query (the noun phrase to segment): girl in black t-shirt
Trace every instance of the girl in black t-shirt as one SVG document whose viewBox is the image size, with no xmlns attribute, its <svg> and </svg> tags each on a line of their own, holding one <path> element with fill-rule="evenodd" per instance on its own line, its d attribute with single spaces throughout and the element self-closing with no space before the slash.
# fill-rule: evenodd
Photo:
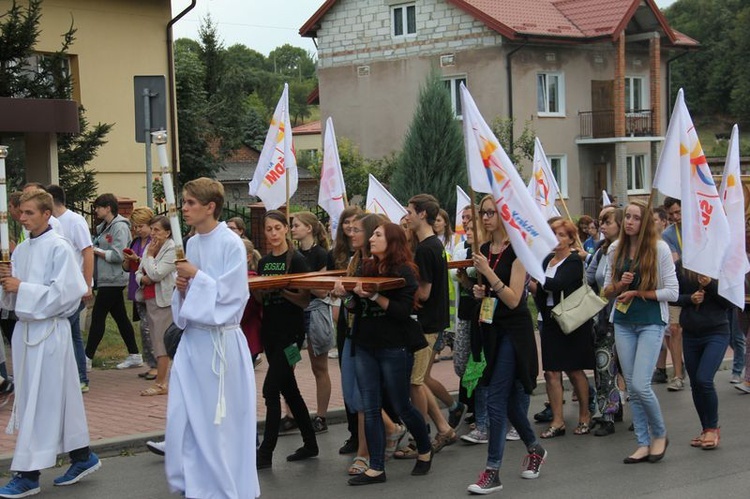
<svg viewBox="0 0 750 499">
<path fill-rule="evenodd" d="M 293 366 L 299 358 L 299 349 L 304 338 L 304 309 L 309 303 L 309 294 L 305 291 L 292 291 L 284 289 L 280 291 L 264 291 L 252 290 L 252 296 L 263 303 L 261 338 L 269 365 L 263 387 L 263 395 L 266 405 L 266 423 L 263 441 L 257 452 L 257 469 L 268 468 L 272 463 L 272 455 L 277 443 L 281 418 L 280 394 L 284 397 L 299 426 L 304 445 L 287 457 L 287 461 L 295 461 L 317 456 L 318 448 L 315 434 L 307 407 L 300 393 L 294 374 Z M 309 272 L 304 256 L 292 248 L 289 238 L 289 224 L 284 214 L 276 210 L 270 210 L 264 217 L 265 236 L 271 247 L 271 252 L 259 261 L 259 275 L 278 275 Z"/>
<path fill-rule="evenodd" d="M 354 289 L 355 296 L 353 309 L 357 316 L 352 336 L 356 349 L 354 360 L 355 372 L 362 399 L 365 421 L 365 432 L 370 454 L 370 468 L 363 473 L 350 479 L 349 485 L 362 485 L 384 482 L 386 478 L 384 467 L 386 443 L 382 409 L 382 396 L 384 392 L 393 408 L 415 438 L 419 454 L 411 475 L 424 475 L 430 470 L 432 459 L 432 450 L 424 419 L 421 414 L 409 401 L 409 384 L 413 355 L 407 347 L 410 328 L 420 326 L 410 317 L 415 301 L 414 297 L 418 284 L 418 273 L 407 245 L 405 234 L 397 224 L 386 223 L 377 227 L 370 239 L 372 259 L 364 262 L 362 267 L 364 276 L 392 276 L 403 277 L 407 283 L 403 288 L 377 293 L 366 292 L 359 283 Z"/>
<path fill-rule="evenodd" d="M 511 245 L 501 217 L 500 208 L 491 195 L 482 199 L 478 215 L 490 240 L 481 246 L 480 252 L 472 257 L 475 268 L 484 281 L 473 288 L 474 297 L 481 301 L 479 317 L 479 335 L 481 344 L 487 363 L 481 383 L 488 385 L 487 406 L 489 421 L 489 439 L 486 465 L 477 482 L 469 485 L 468 492 L 479 494 L 487 494 L 502 488 L 499 477 L 499 469 L 504 453 L 507 426 L 508 420 L 518 432 L 528 451 L 521 477 L 529 479 L 537 478 L 546 454 L 530 425 L 526 412 L 528 405 L 528 396 L 536 385 L 537 353 L 532 321 L 526 302 L 525 287 L 526 271 Z M 475 358 L 480 353 L 474 350 Z"/>
<path fill-rule="evenodd" d="M 331 393 L 331 382 L 328 370 L 328 351 L 333 347 L 334 339 L 334 333 L 329 300 L 326 291 L 313 290 L 310 304 L 305 310 L 305 333 L 308 339 L 307 348 L 316 385 L 316 415 L 313 419 L 313 426 L 317 434 L 328 430 L 326 416 Z M 304 256 L 312 272 L 326 269 L 328 242 L 325 228 L 315 215 L 309 211 L 295 212 L 291 230 L 293 239 L 298 243 L 299 252 Z"/>
</svg>

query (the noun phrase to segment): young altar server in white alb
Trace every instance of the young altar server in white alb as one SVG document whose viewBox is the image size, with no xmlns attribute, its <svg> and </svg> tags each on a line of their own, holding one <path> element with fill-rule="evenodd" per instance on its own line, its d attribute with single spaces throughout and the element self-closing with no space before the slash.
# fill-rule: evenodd
<svg viewBox="0 0 750 499">
<path fill-rule="evenodd" d="M 18 318 L 12 340 L 12 350 L 15 375 L 16 397 L 7 431 L 19 430 L 11 469 L 14 473 L 10 482 L 0 489 L 0 498 L 26 497 L 40 492 L 39 470 L 55 466 L 57 454 L 68 451 L 72 464 L 66 473 L 54 480 L 54 485 L 71 485 L 100 468 L 101 464 L 97 456 L 89 449 L 89 434 L 71 337 L 70 322 L 66 319 L 77 311 L 81 299 L 88 290 L 79 265 L 68 242 L 51 228 L 49 221 L 53 207 L 52 195 L 40 190 L 32 190 L 23 194 L 20 201 L 21 222 L 31 235 L 14 250 L 10 267 L 0 264 L 0 299 L 3 308 L 14 310 Z"/>
<path fill-rule="evenodd" d="M 256 388 L 250 351 L 239 325 L 249 296 L 246 251 L 241 239 L 218 219 L 224 205 L 224 188 L 219 182 L 206 178 L 200 178 L 184 184 L 182 210 L 185 222 L 195 228 L 195 235 L 188 240 L 185 261 L 177 261 L 176 288 L 171 302 L 175 325 L 185 329 L 172 366 L 167 411 L 165 462 L 166 475 L 172 492 L 181 492 L 188 498 L 215 499 L 254 498 L 261 495 L 256 470 Z"/>
</svg>

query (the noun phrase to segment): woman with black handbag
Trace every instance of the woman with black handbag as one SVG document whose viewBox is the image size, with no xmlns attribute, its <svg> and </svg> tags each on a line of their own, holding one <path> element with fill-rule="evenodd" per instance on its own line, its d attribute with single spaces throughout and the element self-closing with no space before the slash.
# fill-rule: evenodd
<svg viewBox="0 0 750 499">
<path fill-rule="evenodd" d="M 535 283 L 530 286 L 543 319 L 543 328 L 540 334 L 542 361 L 545 376 L 547 393 L 553 415 L 549 428 L 540 434 L 541 438 L 552 438 L 564 435 L 566 431 L 563 410 L 563 392 L 561 372 L 566 372 L 578 397 L 579 409 L 578 424 L 574 431 L 577 436 L 590 433 L 591 415 L 589 411 L 589 384 L 583 369 L 594 369 L 593 321 L 589 320 L 569 334 L 565 334 L 558 323 L 551 315 L 551 311 L 561 301 L 561 294 L 568 296 L 583 285 L 584 272 L 583 263 L 578 253 L 571 250 L 576 242 L 576 226 L 568 220 L 560 219 L 550 225 L 558 240 L 558 244 L 553 253 L 546 258 L 543 263 L 546 278 L 543 285 Z"/>
<path fill-rule="evenodd" d="M 348 480 L 350 485 L 363 485 L 385 482 L 385 431 L 382 414 L 382 397 L 384 393 L 389 399 L 393 408 L 415 438 L 419 454 L 411 475 L 424 475 L 430 470 L 432 459 L 432 448 L 424 419 L 409 399 L 409 382 L 413 360 L 411 340 L 415 322 L 411 315 L 414 306 L 418 280 L 418 272 L 403 231 L 397 224 L 385 223 L 376 228 L 370 240 L 370 251 L 374 258 L 364 261 L 362 275 L 376 277 L 403 277 L 406 282 L 404 287 L 389 291 L 371 293 L 364 290 L 359 283 L 354 289 L 354 302 L 350 305 L 356 316 L 351 339 L 357 351 L 353 356 L 356 376 L 364 408 L 366 438 L 370 455 L 370 469 Z"/>
<path fill-rule="evenodd" d="M 536 374 L 538 370 L 536 345 L 530 313 L 527 305 L 525 288 L 526 270 L 510 244 L 496 205 L 492 196 L 485 196 L 480 204 L 479 214 L 485 230 L 490 237 L 490 241 L 482 245 L 479 253 L 472 256 L 475 267 L 485 284 L 473 286 L 474 298 L 482 300 L 479 316 L 479 324 L 481 332 L 481 345 L 487 364 L 481 383 L 488 385 L 487 402 L 489 421 L 489 439 L 486 465 L 477 482 L 468 486 L 468 492 L 476 494 L 486 494 L 502 489 L 499 472 L 503 457 L 508 420 L 516 428 L 528 451 L 521 474 L 523 478 L 532 479 L 537 478 L 547 453 L 536 438 L 527 416 L 528 396 L 536 386 Z M 479 354 L 474 350 L 475 359 Z"/>
</svg>

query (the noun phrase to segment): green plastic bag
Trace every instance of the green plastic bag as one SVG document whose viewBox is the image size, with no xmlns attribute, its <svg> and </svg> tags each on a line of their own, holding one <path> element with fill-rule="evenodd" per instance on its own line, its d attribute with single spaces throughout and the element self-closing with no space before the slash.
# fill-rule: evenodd
<svg viewBox="0 0 750 499">
<path fill-rule="evenodd" d="M 471 397 L 474 390 L 477 386 L 484 373 L 486 366 L 486 362 L 483 351 L 478 362 L 474 360 L 474 356 L 470 354 L 464 375 L 461 380 L 462 386 L 466 388 L 468 397 Z"/>
</svg>

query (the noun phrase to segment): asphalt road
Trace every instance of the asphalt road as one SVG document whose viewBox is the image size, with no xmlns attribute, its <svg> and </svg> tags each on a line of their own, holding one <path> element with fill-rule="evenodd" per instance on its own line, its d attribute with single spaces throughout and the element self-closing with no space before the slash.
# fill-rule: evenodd
<svg viewBox="0 0 750 499">
<path fill-rule="evenodd" d="M 618 423 L 616 434 L 604 438 L 568 435 L 543 442 L 550 453 L 538 480 L 523 480 L 518 474 L 525 452 L 520 442 L 509 442 L 501 475 L 505 490 L 493 496 L 511 496 L 515 498 L 627 498 L 631 497 L 678 498 L 750 498 L 750 431 L 750 395 L 743 395 L 728 383 L 728 370 L 717 375 L 720 402 L 722 441 L 719 449 L 712 451 L 691 448 L 688 441 L 700 431 L 689 390 L 668 394 L 665 384 L 656 387 L 667 422 L 671 443 L 664 461 L 625 466 L 621 460 L 636 448 L 633 433 L 626 430 L 630 420 L 627 409 L 624 423 Z M 394 461 L 387 463 L 388 480 L 385 484 L 354 488 L 347 485 L 346 470 L 350 457 L 337 455 L 337 450 L 345 438 L 345 426 L 335 425 L 319 438 L 321 457 L 300 463 L 287 463 L 283 457 L 302 444 L 299 435 L 280 438 L 273 469 L 260 471 L 262 497 L 290 498 L 382 498 L 383 494 L 431 498 L 467 497 L 466 487 L 475 480 L 484 465 L 486 446 L 468 446 L 458 443 L 436 455 L 431 473 L 425 477 L 410 477 L 411 461 Z M 42 472 L 42 495 L 51 498 L 165 499 L 170 497 L 164 476 L 162 458 L 146 452 L 105 459 L 101 470 L 72 487 L 52 487 L 52 479 L 63 472 L 62 468 Z M 569 402 L 565 405 L 567 425 L 572 429 L 576 421 L 576 404 Z M 532 398 L 531 412 L 538 411 L 545 399 L 542 394 Z M 535 425 L 539 432 L 543 425 Z"/>
</svg>

